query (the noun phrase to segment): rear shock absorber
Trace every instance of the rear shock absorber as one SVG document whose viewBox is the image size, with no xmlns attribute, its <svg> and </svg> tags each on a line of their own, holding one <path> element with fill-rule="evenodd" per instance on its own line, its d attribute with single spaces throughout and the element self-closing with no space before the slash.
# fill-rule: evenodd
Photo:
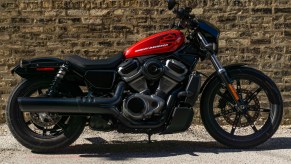
<svg viewBox="0 0 291 164">
<path fill-rule="evenodd" d="M 65 63 L 64 64 L 60 66 L 59 70 L 48 90 L 47 93 L 48 96 L 51 97 L 55 95 L 58 88 L 61 82 L 65 75 L 68 70 L 68 65 L 69 64 Z"/>
</svg>

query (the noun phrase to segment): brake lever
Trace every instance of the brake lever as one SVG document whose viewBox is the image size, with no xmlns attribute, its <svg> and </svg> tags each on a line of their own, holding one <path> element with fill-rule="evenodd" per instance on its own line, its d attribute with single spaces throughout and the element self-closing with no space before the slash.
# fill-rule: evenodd
<svg viewBox="0 0 291 164">
<path fill-rule="evenodd" d="M 186 7 L 185 9 L 185 13 L 186 11 L 190 16 L 190 12 L 191 13 L 193 9 L 190 7 Z"/>
<path fill-rule="evenodd" d="M 170 29 L 172 29 L 176 27 L 175 22 L 170 25 Z"/>
<path fill-rule="evenodd" d="M 186 25 L 181 23 L 181 21 L 179 21 L 178 25 L 175 27 L 179 30 L 181 30 L 185 29 Z"/>
</svg>

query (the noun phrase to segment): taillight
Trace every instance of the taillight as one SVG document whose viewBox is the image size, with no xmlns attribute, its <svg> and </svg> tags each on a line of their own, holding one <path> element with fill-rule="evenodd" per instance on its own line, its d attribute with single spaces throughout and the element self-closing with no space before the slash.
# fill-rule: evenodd
<svg viewBox="0 0 291 164">
<path fill-rule="evenodd" d="M 56 69 L 52 67 L 39 67 L 41 68 L 36 68 L 37 71 L 54 71 Z"/>
</svg>

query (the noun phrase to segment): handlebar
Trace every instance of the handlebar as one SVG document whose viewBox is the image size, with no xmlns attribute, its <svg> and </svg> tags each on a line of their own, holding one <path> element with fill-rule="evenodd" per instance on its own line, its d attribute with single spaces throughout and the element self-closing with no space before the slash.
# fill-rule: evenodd
<svg viewBox="0 0 291 164">
<path fill-rule="evenodd" d="M 190 16 L 190 14 L 192 10 L 192 8 L 189 7 L 183 8 L 176 9 L 172 12 L 177 15 L 178 18 L 183 19 L 186 17 Z"/>
<path fill-rule="evenodd" d="M 199 25 L 199 23 L 195 16 L 196 15 L 190 15 L 192 8 L 188 7 L 185 8 L 180 8 L 173 10 L 173 13 L 176 14 L 177 18 L 181 19 L 180 20 L 178 24 L 175 23 L 173 27 L 175 27 L 178 29 L 184 29 L 186 28 L 194 31 L 191 32 L 189 36 L 189 40 L 194 40 L 192 39 L 197 37 L 197 38 L 201 44 L 200 44 L 203 49 L 208 51 L 209 52 L 214 52 L 215 50 L 214 46 L 216 45 L 213 43 L 209 43 L 205 37 L 201 32 L 197 31 L 196 30 Z"/>
<path fill-rule="evenodd" d="M 179 29 L 183 28 L 181 29 L 187 28 L 194 29 L 198 26 L 197 22 L 195 18 L 195 15 L 190 15 L 190 14 L 192 10 L 192 8 L 188 7 L 184 8 L 181 8 L 173 10 L 173 13 L 176 14 L 177 18 L 181 19 L 181 20 L 178 25 L 175 26 L 178 27 Z"/>
</svg>

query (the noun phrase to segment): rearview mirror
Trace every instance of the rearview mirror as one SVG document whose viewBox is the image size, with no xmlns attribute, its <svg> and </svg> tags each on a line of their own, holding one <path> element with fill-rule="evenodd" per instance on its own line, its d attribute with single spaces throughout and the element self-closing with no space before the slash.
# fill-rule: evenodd
<svg viewBox="0 0 291 164">
<path fill-rule="evenodd" d="M 168 9 L 171 10 L 175 7 L 176 3 L 177 4 L 175 0 L 167 0 L 168 5 Z"/>
</svg>

